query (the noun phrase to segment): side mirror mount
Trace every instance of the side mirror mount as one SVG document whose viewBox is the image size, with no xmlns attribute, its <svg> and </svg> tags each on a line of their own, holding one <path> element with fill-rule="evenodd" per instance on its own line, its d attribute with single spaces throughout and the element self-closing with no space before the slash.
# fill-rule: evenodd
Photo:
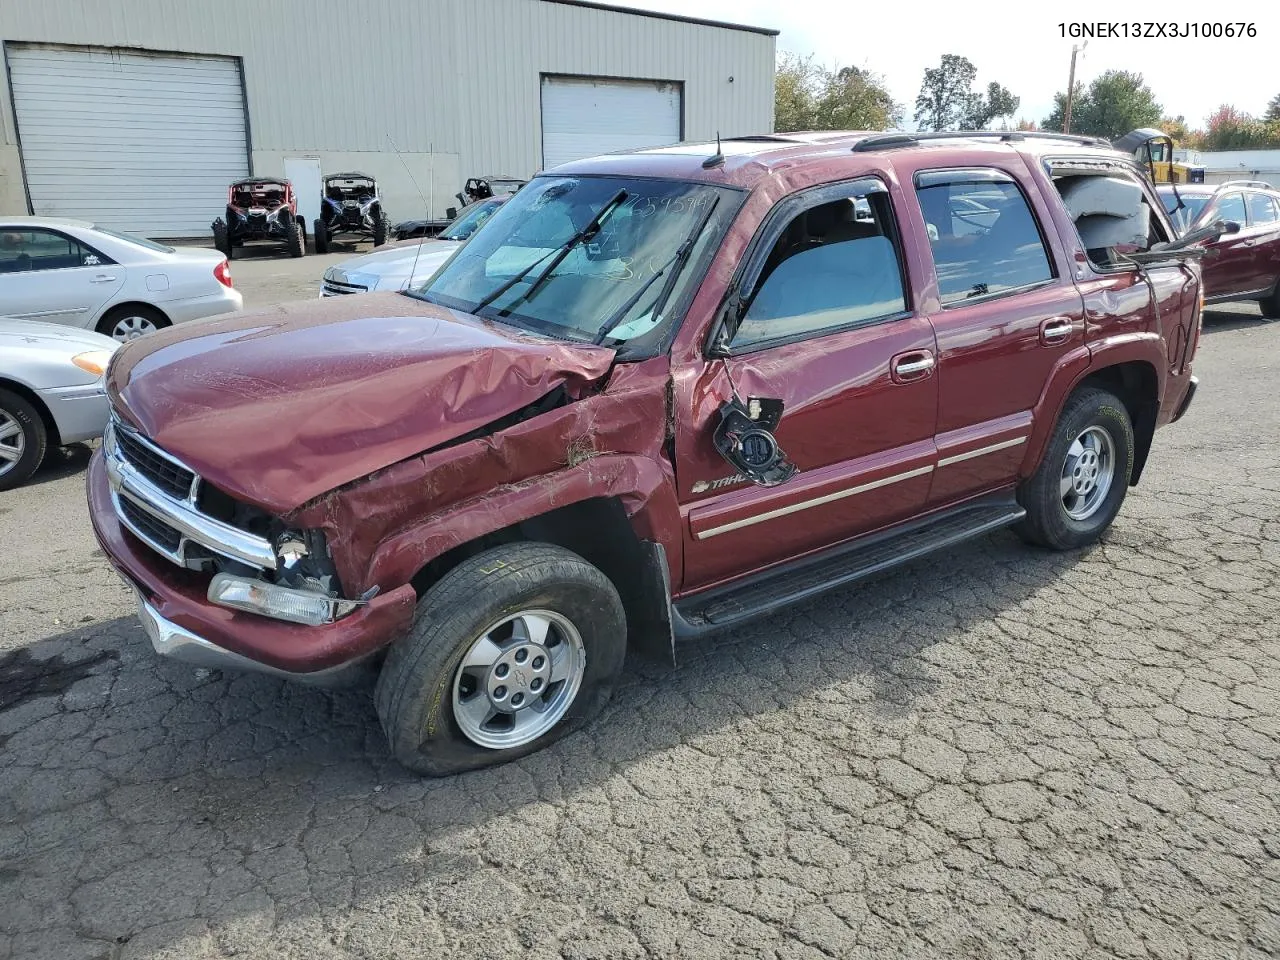
<svg viewBox="0 0 1280 960">
<path fill-rule="evenodd" d="M 452 220 L 456 218 L 458 214 L 457 208 L 452 206 L 445 209 L 447 210 L 445 212 L 447 220 Z"/>
<path fill-rule="evenodd" d="M 1241 224 L 1236 221 L 1230 221 L 1219 219 L 1211 225 L 1216 230 L 1219 235 L 1228 234 L 1235 234 L 1239 232 L 1241 228 Z"/>
</svg>

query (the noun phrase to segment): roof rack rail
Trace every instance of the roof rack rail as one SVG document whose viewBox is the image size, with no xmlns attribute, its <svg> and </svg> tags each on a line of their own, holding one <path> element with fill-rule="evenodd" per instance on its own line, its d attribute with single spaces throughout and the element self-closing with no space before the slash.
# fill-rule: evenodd
<svg viewBox="0 0 1280 960">
<path fill-rule="evenodd" d="M 761 134 L 759 135 L 743 135 L 723 138 L 724 141 L 741 142 L 767 142 L 790 143 L 798 143 L 803 142 L 795 138 L 780 134 Z"/>
<path fill-rule="evenodd" d="M 1028 139 L 1037 139 L 1066 141 L 1088 146 L 1111 147 L 1110 141 L 1100 138 L 1042 131 L 944 131 L 934 132 L 880 134 L 859 140 L 852 148 L 853 152 L 864 152 L 901 147 L 932 140 L 959 139 L 997 139 L 1003 142 L 1010 142 Z"/>
<path fill-rule="evenodd" d="M 1219 190 L 1225 187 L 1240 187 L 1271 190 L 1276 190 L 1277 188 L 1267 181 L 1246 179 L 1230 180 L 1216 185 Z"/>
</svg>

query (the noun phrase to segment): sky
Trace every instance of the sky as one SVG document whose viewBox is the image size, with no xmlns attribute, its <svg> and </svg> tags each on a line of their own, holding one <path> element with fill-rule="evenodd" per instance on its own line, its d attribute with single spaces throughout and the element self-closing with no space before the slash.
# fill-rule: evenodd
<svg viewBox="0 0 1280 960">
<path fill-rule="evenodd" d="M 1225 4 L 1171 0 L 1079 5 L 1018 2 L 902 4 L 832 0 L 611 0 L 616 4 L 778 29 L 777 51 L 812 55 L 824 65 L 854 65 L 883 75 L 894 98 L 904 106 L 908 129 L 913 129 L 914 105 L 925 67 L 936 66 L 945 52 L 968 57 L 978 70 L 975 91 L 996 80 L 1021 98 L 1019 116 L 1041 122 L 1052 109 L 1054 92 L 1066 90 L 1072 46 L 1086 41 L 1062 35 L 1072 20 L 1145 22 L 1255 25 L 1256 37 L 1207 39 L 1155 37 L 1090 39 L 1077 61 L 1076 80 L 1086 83 L 1110 68 L 1141 72 L 1168 116 L 1183 115 L 1192 128 L 1202 127 L 1207 116 L 1223 102 L 1258 116 L 1280 89 L 1280 3 L 1243 0 Z"/>
</svg>

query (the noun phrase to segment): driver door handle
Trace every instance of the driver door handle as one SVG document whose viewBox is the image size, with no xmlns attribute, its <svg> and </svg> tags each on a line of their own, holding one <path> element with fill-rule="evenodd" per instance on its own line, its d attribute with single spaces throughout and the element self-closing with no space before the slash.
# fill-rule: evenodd
<svg viewBox="0 0 1280 960">
<path fill-rule="evenodd" d="M 891 378 L 898 383 L 905 383 L 928 378 L 936 364 L 936 360 L 932 352 L 927 350 L 918 350 L 896 355 L 891 362 Z"/>
</svg>

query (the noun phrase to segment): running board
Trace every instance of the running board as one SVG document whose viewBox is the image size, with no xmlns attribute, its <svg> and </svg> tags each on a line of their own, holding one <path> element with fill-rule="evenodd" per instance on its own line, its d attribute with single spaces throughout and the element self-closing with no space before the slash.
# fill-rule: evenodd
<svg viewBox="0 0 1280 960">
<path fill-rule="evenodd" d="M 858 539 L 816 555 L 675 601 L 672 609 L 676 637 L 681 638 L 695 636 L 771 613 L 786 606 L 892 568 L 991 531 L 1011 525 L 1026 516 L 1011 492 L 983 498 Z"/>
</svg>

